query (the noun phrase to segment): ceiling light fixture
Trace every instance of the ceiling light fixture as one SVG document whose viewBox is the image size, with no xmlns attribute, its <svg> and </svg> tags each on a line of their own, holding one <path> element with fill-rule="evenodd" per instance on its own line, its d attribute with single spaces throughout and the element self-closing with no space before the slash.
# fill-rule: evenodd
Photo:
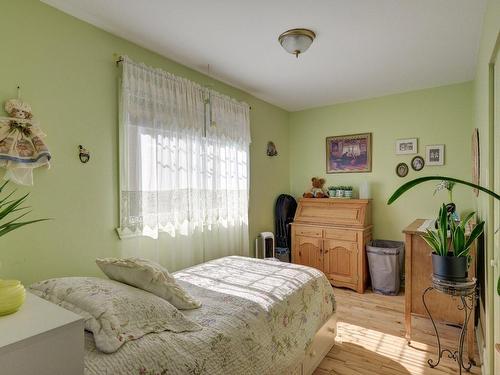
<svg viewBox="0 0 500 375">
<path fill-rule="evenodd" d="M 316 36 L 314 32 L 308 29 L 301 28 L 297 28 L 286 31 L 279 36 L 278 40 L 282 47 L 289 53 L 294 54 L 298 58 L 299 54 L 303 53 L 309 48 Z"/>
</svg>

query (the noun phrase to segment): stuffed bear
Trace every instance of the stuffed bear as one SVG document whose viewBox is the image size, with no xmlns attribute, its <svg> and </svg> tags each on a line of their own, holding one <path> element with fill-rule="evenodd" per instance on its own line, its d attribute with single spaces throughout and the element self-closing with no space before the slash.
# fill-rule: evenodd
<svg viewBox="0 0 500 375">
<path fill-rule="evenodd" d="M 312 181 L 312 187 L 309 192 L 304 193 L 303 196 L 305 198 L 327 198 L 328 196 L 328 191 L 324 188 L 325 180 L 326 179 L 321 178 L 313 177 L 311 181 Z"/>
</svg>

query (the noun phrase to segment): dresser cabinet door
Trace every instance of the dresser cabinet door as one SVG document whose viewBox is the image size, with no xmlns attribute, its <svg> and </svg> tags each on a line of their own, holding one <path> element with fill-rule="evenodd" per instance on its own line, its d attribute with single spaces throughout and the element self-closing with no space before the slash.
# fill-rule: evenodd
<svg viewBox="0 0 500 375">
<path fill-rule="evenodd" d="M 316 268 L 323 271 L 322 243 L 322 239 L 320 238 L 309 237 L 299 236 L 295 236 L 293 241 L 292 260 L 293 263 L 299 264 Z"/>
<path fill-rule="evenodd" d="M 324 240 L 324 272 L 331 281 L 338 282 L 338 286 L 349 286 L 347 284 L 356 284 L 358 281 L 358 267 L 357 263 L 358 255 L 358 246 L 357 242 L 353 242 L 336 240 Z"/>
</svg>

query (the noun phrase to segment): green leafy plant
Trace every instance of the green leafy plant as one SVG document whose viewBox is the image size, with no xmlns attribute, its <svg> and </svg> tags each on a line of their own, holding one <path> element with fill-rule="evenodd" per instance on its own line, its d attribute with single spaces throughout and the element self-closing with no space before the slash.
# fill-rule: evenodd
<svg viewBox="0 0 500 375">
<path fill-rule="evenodd" d="M 392 195 L 388 200 L 388 204 L 391 204 L 407 191 L 420 184 L 429 181 L 447 181 L 468 186 L 476 189 L 489 195 L 498 200 L 500 200 L 500 195 L 494 192 L 479 185 L 471 183 L 467 181 L 462 180 L 450 177 L 442 176 L 425 176 L 427 177 L 422 177 L 409 181 L 398 188 Z M 500 296 L 500 278 L 497 284 L 497 292 Z"/>
<path fill-rule="evenodd" d="M 30 207 L 21 205 L 25 202 L 29 195 L 29 193 L 19 198 L 14 198 L 13 196 L 17 190 L 14 190 L 1 199 L 0 197 L 0 237 L 1 237 L 12 231 L 16 230 L 24 226 L 38 222 L 49 220 L 50 219 L 38 219 L 26 221 L 19 221 L 31 212 Z M 8 183 L 8 180 L 0 186 L 0 195 Z"/>
<path fill-rule="evenodd" d="M 437 223 L 438 228 L 436 231 L 428 230 L 422 237 L 436 254 L 442 256 L 447 256 L 451 249 L 454 256 L 459 257 L 469 257 L 470 253 L 470 248 L 475 240 L 480 236 L 484 229 L 484 221 L 481 222 L 474 226 L 470 234 L 467 237 L 466 232 L 467 225 L 474 215 L 474 211 L 468 215 L 458 223 L 449 218 L 446 206 L 443 204 L 439 212 Z M 449 229 L 450 238 L 448 241 L 448 230 Z"/>
</svg>

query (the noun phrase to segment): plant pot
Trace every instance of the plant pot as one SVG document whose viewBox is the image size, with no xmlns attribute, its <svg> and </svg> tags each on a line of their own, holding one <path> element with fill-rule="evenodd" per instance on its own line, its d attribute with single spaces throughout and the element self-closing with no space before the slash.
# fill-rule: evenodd
<svg viewBox="0 0 500 375">
<path fill-rule="evenodd" d="M 449 252 L 447 256 L 442 256 L 432 253 L 432 257 L 433 275 L 437 278 L 442 280 L 457 281 L 462 281 L 467 279 L 468 261 L 468 257 L 455 257 L 452 252 Z"/>
<path fill-rule="evenodd" d="M 353 191 L 351 190 L 345 190 L 344 193 L 344 197 L 348 198 L 352 198 L 353 194 Z"/>
<path fill-rule="evenodd" d="M 344 190 L 340 189 L 339 188 L 336 192 L 336 197 L 340 197 L 338 198 L 344 197 Z"/>
</svg>

